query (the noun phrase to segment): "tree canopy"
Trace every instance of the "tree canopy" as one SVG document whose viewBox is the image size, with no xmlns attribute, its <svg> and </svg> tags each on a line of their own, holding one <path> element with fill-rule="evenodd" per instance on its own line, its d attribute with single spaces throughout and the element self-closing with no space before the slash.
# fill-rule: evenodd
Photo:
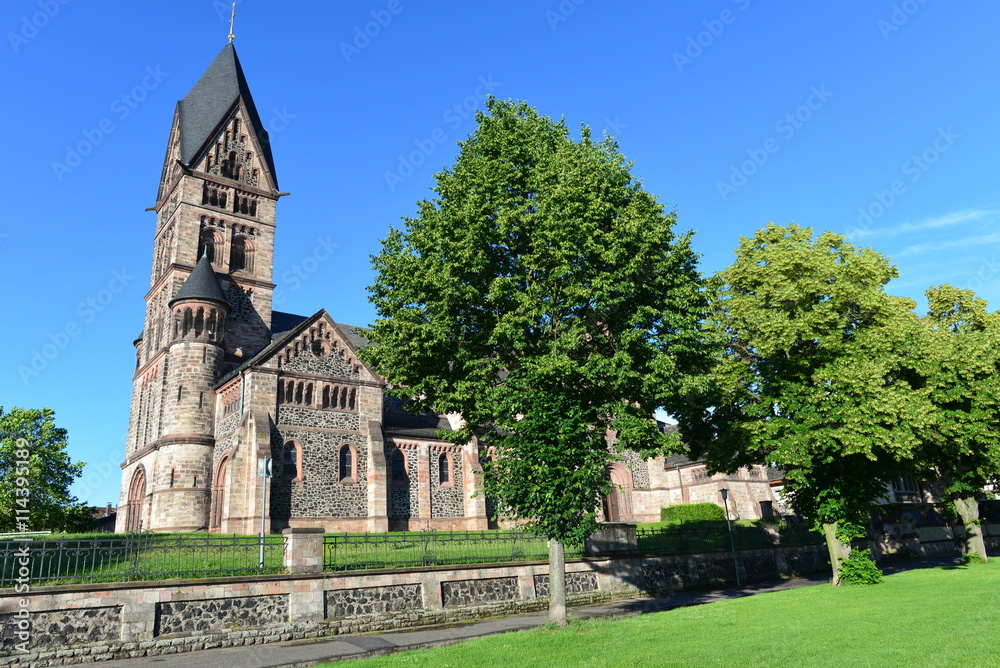
<svg viewBox="0 0 1000 668">
<path fill-rule="evenodd" d="M 55 425 L 54 411 L 50 408 L 28 409 L 15 407 L 6 412 L 0 405 L 0 477 L 8 483 L 0 487 L 0 532 L 53 530 L 64 531 L 87 529 L 93 525 L 93 518 L 87 506 L 79 502 L 69 491 L 71 483 L 82 474 L 83 462 L 72 462 L 67 452 L 67 431 Z M 26 496 L 18 490 L 26 490 Z"/>
<path fill-rule="evenodd" d="M 477 437 L 493 458 L 485 488 L 505 516 L 519 519 L 557 545 L 580 542 L 593 530 L 600 497 L 611 489 L 605 468 L 615 459 L 614 447 L 654 448 L 663 438 L 651 417 L 654 410 L 682 394 L 681 369 L 703 366 L 704 348 L 696 323 L 703 312 L 703 295 L 689 236 L 674 234 L 675 219 L 630 175 L 630 167 L 610 138 L 595 143 L 586 127 L 575 142 L 564 124 L 540 115 L 526 103 L 491 99 L 453 166 L 436 175 L 435 197 L 418 203 L 418 214 L 390 233 L 373 262 L 379 276 L 370 291 L 379 316 L 369 336 L 375 344 L 363 353 L 402 397 L 413 398 L 415 408 L 462 414 L 467 426 L 452 437 L 462 441 Z"/>
<path fill-rule="evenodd" d="M 897 274 L 886 258 L 869 249 L 856 248 L 839 235 L 826 232 L 814 237 L 811 228 L 771 224 L 749 239 L 742 237 L 735 263 L 715 277 L 709 332 L 724 348 L 704 387 L 705 399 L 690 406 L 699 411 L 685 415 L 681 427 L 694 455 L 703 455 L 715 470 L 726 471 L 754 463 L 776 463 L 785 469 L 785 491 L 798 511 L 815 520 L 827 533 L 836 578 L 845 542 L 863 523 L 874 503 L 885 494 L 887 484 L 914 459 L 934 419 L 925 380 L 930 358 L 922 351 L 921 328 L 910 301 L 886 295 L 883 286 Z"/>
<path fill-rule="evenodd" d="M 936 417 L 934 429 L 926 441 L 914 474 L 926 479 L 939 481 L 943 495 L 954 505 L 965 525 L 969 550 L 976 553 L 985 561 L 987 557 L 979 524 L 978 502 L 984 495 L 984 486 L 997 481 L 1000 471 L 1000 331 L 1000 315 L 987 312 L 987 303 L 969 291 L 944 285 L 930 288 L 927 292 L 929 311 L 923 322 L 928 326 L 926 348 L 934 362 L 929 369 L 928 381 Z"/>
</svg>

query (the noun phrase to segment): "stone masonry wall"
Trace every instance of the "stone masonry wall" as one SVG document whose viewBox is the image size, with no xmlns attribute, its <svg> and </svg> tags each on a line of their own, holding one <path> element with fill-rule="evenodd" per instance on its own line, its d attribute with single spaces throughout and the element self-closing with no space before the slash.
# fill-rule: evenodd
<svg viewBox="0 0 1000 668">
<path fill-rule="evenodd" d="M 565 590 L 567 595 L 575 594 L 593 591 L 598 589 L 597 573 L 589 572 L 566 573 L 565 582 Z M 539 574 L 534 576 L 534 584 L 536 596 L 540 597 L 549 596 L 549 574 Z"/>
<path fill-rule="evenodd" d="M 416 448 L 401 448 L 406 457 L 407 484 L 391 483 L 391 464 L 388 473 L 390 479 L 389 490 L 388 517 L 397 519 L 416 518 L 420 516 L 419 505 L 419 468 L 418 453 Z M 385 450 L 386 463 L 390 462 L 392 451 L 396 448 L 386 445 Z"/>
<path fill-rule="evenodd" d="M 419 609 L 423 607 L 421 587 L 419 584 L 409 584 L 330 591 L 326 592 L 326 618 L 331 619 L 341 619 L 368 615 Z"/>
<path fill-rule="evenodd" d="M 514 600 L 518 598 L 518 583 L 516 577 L 501 577 L 471 580 L 447 581 L 441 583 L 441 592 L 443 605 L 447 607 L 466 606 L 484 602 L 496 602 Z"/>
<path fill-rule="evenodd" d="M 288 595 L 265 595 L 263 596 L 245 596 L 189 601 L 163 602 L 157 604 L 155 636 L 159 636 L 168 634 L 205 632 L 222 628 L 263 626 L 288 617 Z"/>
<path fill-rule="evenodd" d="M 440 480 L 440 470 L 439 459 L 444 453 L 431 449 L 429 461 L 430 479 L 431 517 L 436 518 L 465 517 L 464 476 L 462 463 L 463 453 L 459 451 L 451 453 L 452 459 L 452 482 L 448 485 L 442 486 Z"/>
<path fill-rule="evenodd" d="M 359 417 L 357 413 L 353 413 L 311 408 L 306 408 L 290 406 L 278 406 L 278 425 L 314 427 L 330 429 L 358 431 L 360 427 Z"/>
<path fill-rule="evenodd" d="M 91 642 L 118 640 L 120 622 L 121 606 L 109 606 L 83 609 L 71 609 L 34 613 L 28 617 L 31 642 L 34 646 L 50 646 L 73 645 Z M 0 614 L 0 649 L 4 652 L 12 652 L 17 641 L 15 631 L 18 626 L 18 620 L 11 614 Z"/>
<path fill-rule="evenodd" d="M 368 483 L 367 464 L 368 460 L 367 439 L 359 434 L 325 432 L 298 428 L 280 427 L 272 438 L 272 458 L 276 463 L 271 489 L 270 508 L 271 517 L 278 520 L 300 517 L 330 517 L 363 518 L 368 516 L 367 487 Z M 282 448 L 290 440 L 294 440 L 301 448 L 301 462 L 300 481 L 285 480 L 281 471 Z M 339 474 L 339 453 L 341 446 L 351 444 L 355 451 L 355 481 L 342 483 Z"/>
</svg>

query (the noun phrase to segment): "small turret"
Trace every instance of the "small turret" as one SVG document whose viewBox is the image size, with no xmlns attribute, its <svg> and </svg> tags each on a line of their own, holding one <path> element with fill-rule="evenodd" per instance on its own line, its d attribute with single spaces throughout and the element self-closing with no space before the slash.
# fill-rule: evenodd
<svg viewBox="0 0 1000 668">
<path fill-rule="evenodd" d="M 172 319 L 172 329 L 166 377 L 162 433 L 157 461 L 160 479 L 157 486 L 162 490 L 154 504 L 158 526 L 153 529 L 177 531 L 207 529 L 209 520 L 214 438 L 215 400 L 214 386 L 222 373 L 224 353 L 223 342 L 229 306 L 207 255 L 203 255 L 179 291 L 169 302 Z"/>
</svg>

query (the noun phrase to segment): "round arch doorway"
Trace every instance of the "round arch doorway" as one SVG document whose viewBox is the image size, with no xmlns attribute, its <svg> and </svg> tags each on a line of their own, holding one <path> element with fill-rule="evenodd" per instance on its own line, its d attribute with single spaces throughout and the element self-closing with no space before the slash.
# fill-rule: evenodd
<svg viewBox="0 0 1000 668">
<path fill-rule="evenodd" d="M 618 463 L 613 463 L 608 467 L 607 472 L 614 488 L 604 499 L 604 514 L 606 522 L 620 522 L 635 519 L 632 504 L 632 477 L 628 469 Z"/>
</svg>

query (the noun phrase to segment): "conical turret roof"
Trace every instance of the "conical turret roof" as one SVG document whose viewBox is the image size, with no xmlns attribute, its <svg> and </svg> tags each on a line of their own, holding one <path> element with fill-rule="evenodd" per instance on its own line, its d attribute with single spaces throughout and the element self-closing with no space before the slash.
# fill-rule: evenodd
<svg viewBox="0 0 1000 668">
<path fill-rule="evenodd" d="M 249 121 L 261 147 L 261 154 L 276 185 L 276 174 L 267 132 L 264 128 L 256 109 L 240 63 L 232 43 L 228 43 L 184 98 L 178 103 L 179 113 L 181 162 L 188 167 L 192 167 L 198 155 L 208 142 L 212 140 L 228 117 L 235 102 L 242 97 L 249 116 Z"/>
<path fill-rule="evenodd" d="M 228 307 L 228 303 L 206 253 L 201 258 L 192 272 L 173 299 L 170 300 L 170 305 L 180 300 L 187 299 L 192 299 L 217 302 Z"/>
</svg>

